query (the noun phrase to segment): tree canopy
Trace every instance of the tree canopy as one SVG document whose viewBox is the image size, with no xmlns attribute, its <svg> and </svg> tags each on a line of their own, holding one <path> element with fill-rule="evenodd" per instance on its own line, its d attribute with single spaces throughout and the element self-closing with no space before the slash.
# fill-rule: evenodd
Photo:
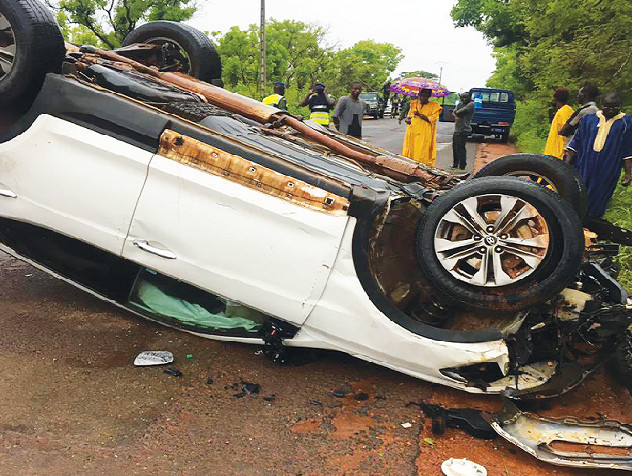
<svg viewBox="0 0 632 476">
<path fill-rule="evenodd" d="M 608 2 L 604 0 L 459 0 L 451 12 L 456 26 L 472 26 L 483 33 L 496 48 L 497 68 L 490 82 L 496 84 L 501 81 L 522 95 L 534 92 L 547 93 L 558 86 L 576 90 L 587 81 L 596 84 L 603 91 L 619 90 L 628 104 L 632 104 L 631 88 L 632 84 L 632 34 L 632 2 Z"/>
<path fill-rule="evenodd" d="M 65 36 L 75 43 L 90 43 L 111 48 L 120 47 L 125 36 L 139 24 L 145 21 L 165 20 L 182 21 L 190 19 L 196 10 L 192 0 L 61 0 L 56 4 L 49 0 L 48 5 L 58 12 L 56 16 Z"/>
<path fill-rule="evenodd" d="M 364 82 L 365 90 L 379 91 L 402 59 L 401 49 L 389 43 L 378 43 L 371 40 L 360 41 L 351 47 L 343 49 L 337 49 L 327 43 L 327 31 L 319 26 L 291 20 L 279 21 L 272 19 L 266 23 L 266 74 L 270 92 L 275 81 L 283 81 L 287 86 L 286 94 L 291 112 L 300 112 L 297 104 L 317 81 L 326 84 L 328 93 L 338 97 L 348 93 L 351 80 Z M 218 46 L 223 66 L 223 80 L 228 89 L 253 97 L 258 97 L 259 71 L 259 25 L 251 25 L 246 31 L 234 26 L 225 34 L 214 33 L 213 37 Z"/>
</svg>

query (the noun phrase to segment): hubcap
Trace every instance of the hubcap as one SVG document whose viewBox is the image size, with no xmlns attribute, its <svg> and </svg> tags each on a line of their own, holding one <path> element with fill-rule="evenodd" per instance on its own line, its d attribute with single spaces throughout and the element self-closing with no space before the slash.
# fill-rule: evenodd
<svg viewBox="0 0 632 476">
<path fill-rule="evenodd" d="M 545 257 L 549 248 L 549 232 L 546 222 L 534 206 L 519 198 L 502 194 L 489 194 L 466 199 L 449 210 L 440 221 L 434 238 L 435 252 L 440 264 L 457 279 L 476 286 L 493 287 L 504 286 L 518 281 L 528 276 L 536 270 Z"/>
<path fill-rule="evenodd" d="M 0 14 L 0 81 L 11 71 L 15 59 L 16 51 L 16 47 L 14 34 L 11 25 L 4 15 Z"/>
</svg>

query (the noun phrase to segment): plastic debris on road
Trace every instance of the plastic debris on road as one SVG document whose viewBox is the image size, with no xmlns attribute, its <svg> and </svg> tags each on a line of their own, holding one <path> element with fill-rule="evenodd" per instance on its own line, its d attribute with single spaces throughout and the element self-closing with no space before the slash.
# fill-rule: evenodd
<svg viewBox="0 0 632 476">
<path fill-rule="evenodd" d="M 487 472 L 484 467 L 465 458 L 461 459 L 450 458 L 442 463 L 441 468 L 444 475 L 449 476 L 487 476 Z"/>
<path fill-rule="evenodd" d="M 134 361 L 134 366 L 145 366 L 162 365 L 171 363 L 174 361 L 174 357 L 172 353 L 168 351 L 144 351 L 137 355 Z"/>
</svg>

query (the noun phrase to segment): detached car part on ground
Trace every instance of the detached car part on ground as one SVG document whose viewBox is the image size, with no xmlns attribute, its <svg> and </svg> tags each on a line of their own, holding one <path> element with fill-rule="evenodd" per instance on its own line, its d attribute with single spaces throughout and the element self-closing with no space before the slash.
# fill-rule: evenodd
<svg viewBox="0 0 632 476">
<path fill-rule="evenodd" d="M 217 87 L 222 67 L 209 39 L 190 27 L 168 21 L 141 25 L 116 52 L 65 44 L 49 12 L 34 0 L 0 0 L 0 99 L 3 109 L 0 139 L 0 249 L 135 314 L 209 338 L 265 345 L 266 353 L 279 362 L 288 361 L 288 347 L 307 347 L 342 351 L 416 377 L 473 392 L 504 393 L 515 400 L 552 397 L 574 387 L 598 365 L 617 354 L 624 374 L 629 371 L 629 341 L 624 337 L 632 316 L 611 260 L 618 248 L 585 235 L 580 221 L 584 191 L 564 163 L 542 156 L 503 158 L 503 171 L 483 170 L 480 177 L 466 181 L 309 122 Z"/>
</svg>

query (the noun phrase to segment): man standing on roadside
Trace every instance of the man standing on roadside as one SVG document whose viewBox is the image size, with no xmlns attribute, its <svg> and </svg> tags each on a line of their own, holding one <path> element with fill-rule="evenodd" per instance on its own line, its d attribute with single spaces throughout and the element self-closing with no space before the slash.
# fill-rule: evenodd
<svg viewBox="0 0 632 476">
<path fill-rule="evenodd" d="M 270 95 L 263 99 L 262 104 L 271 105 L 279 109 L 287 112 L 287 101 L 284 95 L 285 93 L 285 84 L 282 82 L 276 82 L 274 86 L 274 94 Z"/>
<path fill-rule="evenodd" d="M 599 95 L 599 91 L 598 87 L 590 84 L 586 84 L 579 90 L 578 97 L 578 102 L 583 105 L 576 111 L 571 116 L 561 129 L 560 134 L 565 136 L 571 139 L 577 128 L 582 117 L 588 114 L 596 113 L 599 110 L 597 106 L 596 101 Z"/>
<path fill-rule="evenodd" d="M 560 88 L 555 91 L 552 101 L 557 110 L 551 124 L 549 133 L 544 150 L 544 154 L 553 156 L 562 159 L 564 155 L 564 151 L 566 144 L 566 138 L 561 133 L 561 129 L 574 112 L 572 108 L 567 104 L 569 99 L 569 93 L 567 89 Z"/>
<path fill-rule="evenodd" d="M 453 163 L 452 168 L 457 169 L 464 170 L 467 164 L 467 156 L 466 145 L 467 137 L 472 133 L 471 121 L 474 111 L 474 103 L 470 101 L 470 96 L 469 92 L 460 94 L 460 104 L 452 112 L 455 122 L 452 145 L 453 151 Z"/>
<path fill-rule="evenodd" d="M 323 83 L 317 82 L 299 105 L 299 107 L 308 106 L 310 111 L 310 119 L 313 121 L 326 127 L 329 125 L 329 111 L 334 107 L 334 100 L 326 93 L 326 87 Z"/>
<path fill-rule="evenodd" d="M 334 123 L 339 131 L 360 139 L 362 138 L 362 121 L 366 106 L 365 102 L 359 98 L 362 88 L 362 82 L 354 82 L 351 84 L 350 95 L 341 97 L 336 107 L 333 117 Z"/>
<path fill-rule="evenodd" d="M 581 120 L 577 131 L 568 146 L 564 158 L 575 167 L 586 184 L 588 195 L 588 203 L 587 218 L 603 216 L 607 205 L 615 190 L 623 165 L 625 172 L 622 182 L 622 186 L 628 186 L 631 181 L 632 159 L 632 118 L 624 113 L 620 112 L 621 100 L 618 94 L 614 93 L 604 95 L 602 110 L 594 114 L 585 115 Z"/>
</svg>

